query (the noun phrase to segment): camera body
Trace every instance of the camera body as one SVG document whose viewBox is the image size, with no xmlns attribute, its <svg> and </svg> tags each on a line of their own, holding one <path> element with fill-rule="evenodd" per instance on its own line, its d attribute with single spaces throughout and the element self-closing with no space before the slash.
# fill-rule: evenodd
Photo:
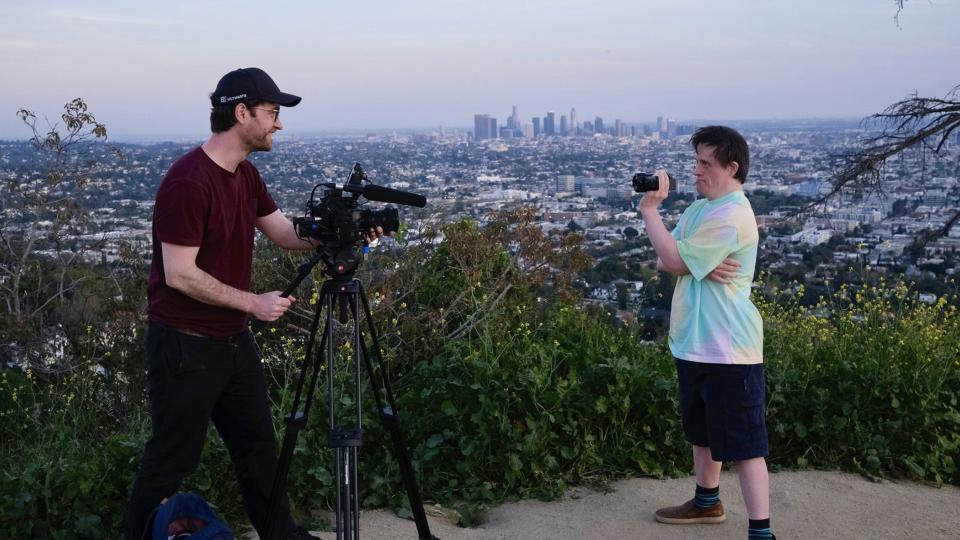
<svg viewBox="0 0 960 540">
<path fill-rule="evenodd" d="M 358 208 L 359 202 L 358 197 L 346 197 L 337 190 L 328 190 L 320 201 L 311 200 L 307 203 L 307 216 L 293 219 L 298 235 L 302 238 L 312 238 L 325 245 L 331 246 L 360 244 L 366 240 L 367 232 L 379 226 L 386 235 L 399 229 L 399 215 L 396 208 L 389 207 L 377 210 Z"/>
<path fill-rule="evenodd" d="M 655 191 L 659 189 L 659 180 L 658 175 L 646 173 L 636 173 L 632 179 L 632 184 L 635 191 L 641 193 L 649 191 Z M 677 187 L 676 180 L 672 177 L 668 177 L 670 185 L 668 190 L 676 191 Z"/>
<path fill-rule="evenodd" d="M 293 220 L 296 233 L 300 238 L 316 240 L 320 251 L 326 255 L 327 265 L 335 276 L 350 275 L 362 261 L 364 244 L 371 229 L 381 228 L 384 234 L 390 234 L 397 231 L 400 225 L 398 209 L 391 207 L 375 210 L 360 208 L 360 198 L 365 196 L 369 199 L 423 207 L 426 199 L 419 195 L 362 183 L 368 179 L 360 164 L 356 162 L 348 183 L 342 186 L 327 182 L 316 185 L 306 206 L 305 215 Z M 318 188 L 326 188 L 319 200 L 314 197 Z"/>
</svg>

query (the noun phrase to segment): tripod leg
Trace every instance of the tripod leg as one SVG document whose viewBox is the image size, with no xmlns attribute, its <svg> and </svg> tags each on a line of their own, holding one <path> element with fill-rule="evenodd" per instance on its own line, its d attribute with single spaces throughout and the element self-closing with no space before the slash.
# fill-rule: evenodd
<svg viewBox="0 0 960 540">
<path fill-rule="evenodd" d="M 355 423 L 352 429 L 343 429 L 337 424 L 336 404 L 333 378 L 336 348 L 333 337 L 327 343 L 327 352 L 329 403 L 330 414 L 329 419 L 328 446 L 336 450 L 336 475 L 337 489 L 336 536 L 338 540 L 359 540 L 358 453 L 359 448 L 362 444 L 362 424 L 361 411 L 362 401 L 360 379 L 360 361 L 358 349 L 358 343 L 360 339 L 359 321 L 355 321 L 352 339 L 353 349 L 353 400 L 355 404 L 354 418 Z M 354 310 L 355 292 L 350 282 L 336 282 L 337 295 L 327 297 L 328 313 L 332 313 L 339 303 L 341 310 L 341 322 L 345 322 L 344 316 Z"/>
<path fill-rule="evenodd" d="M 393 447 L 393 454 L 399 465 L 402 478 L 417 528 L 420 540 L 438 540 L 431 534 L 414 472 L 407 450 L 407 444 L 401 428 L 394 397 L 385 369 L 381 349 L 366 295 L 360 282 L 356 281 L 364 313 L 372 343 L 371 349 L 374 354 L 380 376 L 375 371 L 364 339 L 360 338 L 360 351 L 365 363 L 365 367 L 370 378 L 373 392 L 380 415 L 381 422 L 390 434 Z M 354 306 L 354 316 L 359 327 L 359 314 Z M 385 405 L 380 391 L 385 395 L 387 402 Z"/>
<path fill-rule="evenodd" d="M 336 459 L 336 479 L 338 487 L 337 498 L 337 511 L 336 532 L 338 540 L 351 539 L 352 520 L 350 516 L 352 503 L 350 493 L 349 478 L 349 467 L 347 466 L 348 456 L 344 448 L 337 448 Z"/>
<path fill-rule="evenodd" d="M 358 489 L 359 491 L 359 474 L 358 449 L 354 448 L 351 453 L 352 467 L 352 483 L 353 489 L 350 491 L 353 497 L 352 506 L 353 526 L 355 533 L 355 540 L 359 540 L 360 503 Z"/>
<path fill-rule="evenodd" d="M 358 478 L 357 468 L 358 454 L 358 446 L 345 446 L 337 449 L 337 470 L 338 492 L 337 517 L 337 540 L 359 540 L 359 499 L 357 482 Z"/>
<path fill-rule="evenodd" d="M 359 512 L 360 514 L 358 487 L 358 450 L 362 443 L 362 429 L 343 430 L 333 427 L 328 434 L 328 445 L 336 450 L 336 472 L 337 493 L 336 520 L 337 540 L 359 540 Z"/>
<path fill-rule="evenodd" d="M 313 347 L 323 303 L 318 303 L 310 329 L 310 337 L 306 345 L 304 361 L 298 378 L 298 382 L 290 415 L 285 418 L 285 434 L 275 474 L 268 505 L 266 530 L 264 536 L 264 540 L 280 540 L 284 535 L 283 526 L 286 524 L 280 523 L 280 504 L 284 497 L 289 469 L 299 433 L 306 425 L 319 372 L 319 361 L 313 361 Z M 306 392 L 303 411 L 298 410 L 305 383 L 307 370 L 313 366 L 311 380 Z M 330 331 L 330 324 L 328 320 L 321 340 L 320 349 L 323 349 Z"/>
</svg>

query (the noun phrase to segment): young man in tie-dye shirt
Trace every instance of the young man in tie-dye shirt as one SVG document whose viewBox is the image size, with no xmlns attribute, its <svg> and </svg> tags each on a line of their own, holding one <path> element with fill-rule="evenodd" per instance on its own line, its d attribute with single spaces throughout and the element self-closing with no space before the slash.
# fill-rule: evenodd
<svg viewBox="0 0 960 540">
<path fill-rule="evenodd" d="M 655 517 L 659 522 L 675 524 L 724 522 L 725 514 L 719 495 L 720 472 L 723 461 L 736 461 L 740 483 L 749 518 L 748 539 L 773 539 L 769 521 L 769 484 L 765 458 L 768 453 L 765 419 L 765 395 L 762 320 L 750 297 L 758 246 L 758 230 L 753 210 L 742 189 L 749 167 L 749 149 L 743 137 L 730 127 L 710 126 L 699 129 L 690 140 L 696 153 L 696 189 L 702 197 L 686 208 L 673 232 L 667 231 L 659 213 L 659 204 L 668 196 L 669 180 L 664 171 L 657 171 L 660 189 L 646 193 L 638 206 L 658 259 L 658 269 L 678 276 L 671 308 L 669 345 L 677 365 L 682 423 L 686 437 L 692 445 L 697 484 L 694 498 L 682 505 L 658 510 Z"/>
</svg>

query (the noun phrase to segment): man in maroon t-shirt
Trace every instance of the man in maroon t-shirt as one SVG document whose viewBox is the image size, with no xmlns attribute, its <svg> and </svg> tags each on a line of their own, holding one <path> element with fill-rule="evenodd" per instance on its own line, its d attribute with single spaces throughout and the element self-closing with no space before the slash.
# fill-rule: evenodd
<svg viewBox="0 0 960 540">
<path fill-rule="evenodd" d="M 283 248 L 311 250 L 316 245 L 297 236 L 295 229 L 274 202 L 254 165 L 245 159 L 251 152 L 271 150 L 273 133 L 283 128 L 279 118 L 280 106 L 294 107 L 302 98 L 282 92 L 265 72 L 254 67 L 231 71 L 220 80 L 212 96 L 211 137 L 172 165 L 157 191 L 153 222 L 153 259 L 148 287 L 149 323 L 146 340 L 147 384 L 153 432 L 147 443 L 131 493 L 123 534 L 127 540 L 140 540 L 152 509 L 179 489 L 184 478 L 198 466 L 210 419 L 218 430 L 234 462 L 247 514 L 261 536 L 265 531 L 267 505 L 277 460 L 272 419 L 259 352 L 247 327 L 248 314 L 266 322 L 279 319 L 295 300 L 276 291 L 257 294 L 249 292 L 255 229 Z M 283 503 L 289 539 L 314 538 L 290 519 L 286 498 Z M 383 233 L 371 231 L 371 239 Z"/>
</svg>

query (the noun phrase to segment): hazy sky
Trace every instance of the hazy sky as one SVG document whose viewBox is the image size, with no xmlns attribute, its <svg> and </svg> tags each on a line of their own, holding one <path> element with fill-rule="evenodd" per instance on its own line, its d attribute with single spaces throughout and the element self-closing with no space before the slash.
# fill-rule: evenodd
<svg viewBox="0 0 960 540">
<path fill-rule="evenodd" d="M 4 0 L 0 10 L 0 138 L 24 138 L 29 134 L 14 113 L 24 107 L 56 119 L 65 101 L 83 96 L 115 140 L 157 136 L 207 136 L 209 95 L 224 72 L 240 67 L 262 66 L 283 90 L 303 96 L 300 106 L 282 111 L 286 132 L 472 125 L 473 113 L 493 113 L 502 123 L 514 104 L 525 122 L 552 109 L 560 116 L 575 107 L 580 118 L 645 122 L 660 116 L 719 120 L 866 116 L 917 90 L 921 95 L 942 96 L 960 81 L 960 0 L 910 0 L 896 25 L 893 0 L 453 0 L 213 2 L 170 0 L 164 2 Z"/>
</svg>

